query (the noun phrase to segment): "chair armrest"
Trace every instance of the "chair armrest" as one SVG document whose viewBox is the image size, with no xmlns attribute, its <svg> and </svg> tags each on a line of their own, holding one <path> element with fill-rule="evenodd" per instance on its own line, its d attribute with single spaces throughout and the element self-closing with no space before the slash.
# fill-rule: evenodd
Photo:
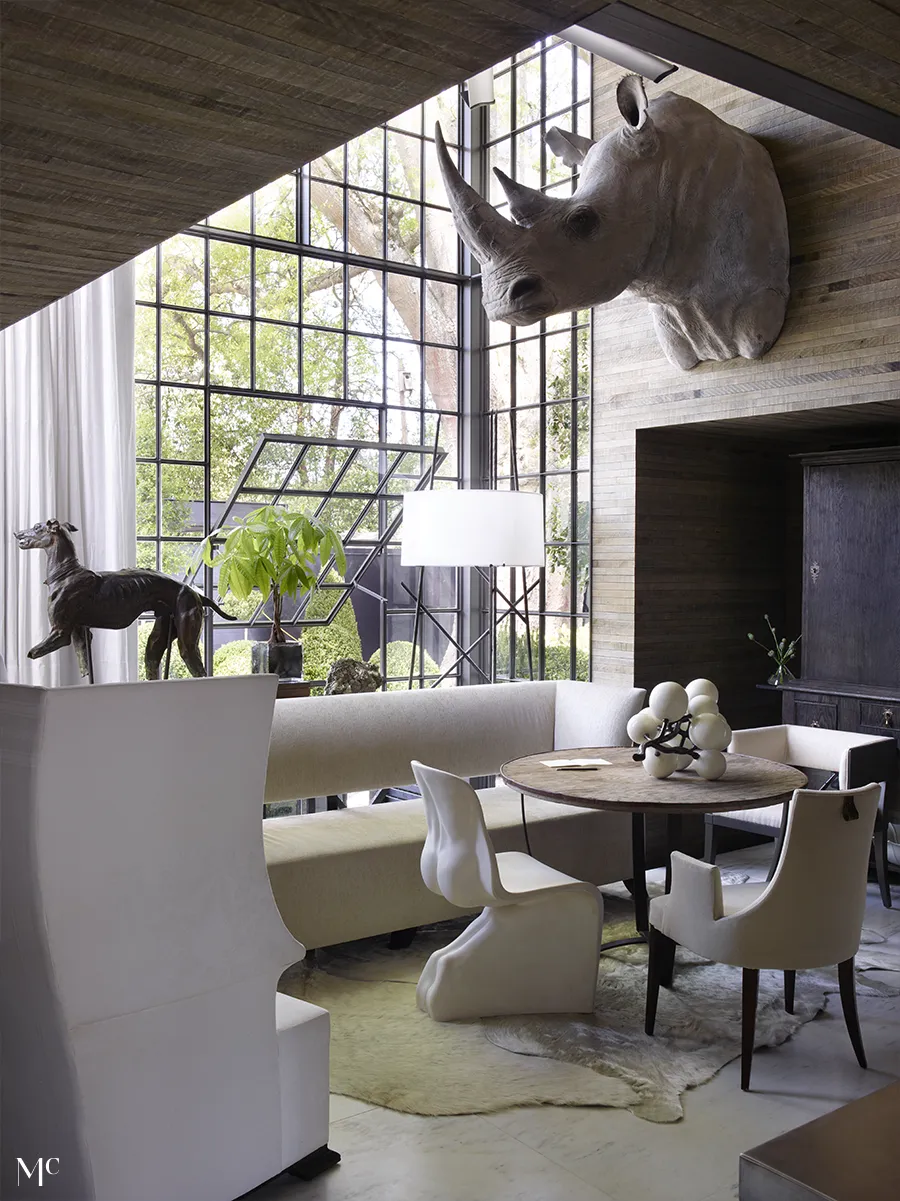
<svg viewBox="0 0 900 1201">
<path fill-rule="evenodd" d="M 687 919 L 694 917 L 704 922 L 721 918 L 724 911 L 720 870 L 715 866 L 676 851 L 671 854 L 671 885 L 669 905 Z"/>
<path fill-rule="evenodd" d="M 785 725 L 750 728 L 733 731 L 732 740 L 728 748 L 729 753 L 745 754 L 780 762 L 787 762 L 787 734 Z"/>
</svg>

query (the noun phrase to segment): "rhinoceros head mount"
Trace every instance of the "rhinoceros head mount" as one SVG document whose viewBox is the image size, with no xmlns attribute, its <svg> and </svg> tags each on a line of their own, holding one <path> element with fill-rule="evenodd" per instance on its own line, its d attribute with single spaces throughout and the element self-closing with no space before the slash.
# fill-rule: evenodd
<svg viewBox="0 0 900 1201">
<path fill-rule="evenodd" d="M 672 364 L 687 370 L 702 360 L 760 357 L 772 346 L 782 327 L 788 296 L 788 234 L 783 198 L 769 155 L 757 141 L 692 100 L 668 92 L 648 103 L 640 77 L 627 75 L 617 87 L 617 103 L 625 124 L 597 142 L 553 127 L 546 136 L 549 148 L 569 165 L 580 164 L 580 178 L 573 196 L 555 198 L 515 182 L 495 167 L 514 221 L 507 220 L 461 178 L 447 151 L 439 126 L 435 133 L 440 166 L 459 235 L 482 264 L 482 301 L 490 319 L 524 326 L 554 314 L 608 302 L 626 290 L 647 299 L 660 343 Z"/>
</svg>

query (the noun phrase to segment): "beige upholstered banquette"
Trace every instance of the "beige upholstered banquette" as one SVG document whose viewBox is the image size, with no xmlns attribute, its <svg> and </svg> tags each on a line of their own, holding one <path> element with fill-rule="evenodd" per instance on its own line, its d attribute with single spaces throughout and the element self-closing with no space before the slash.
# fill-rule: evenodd
<svg viewBox="0 0 900 1201">
<path fill-rule="evenodd" d="M 626 721 L 643 705 L 643 690 L 566 681 L 509 684 L 281 700 L 277 702 L 270 747 L 266 797 L 269 802 L 413 784 L 412 759 L 470 778 L 494 775 L 506 760 L 546 749 L 627 744 Z M 275 899 L 288 929 L 310 949 L 458 916 L 459 910 L 424 886 L 418 865 L 427 827 L 420 798 L 264 821 L 266 859 Z M 570 875 L 599 885 L 630 875 L 630 825 L 626 815 L 588 811 L 527 797 L 526 815 L 533 856 Z M 497 851 L 525 850 L 519 795 L 502 786 L 479 791 L 491 840 Z"/>
</svg>

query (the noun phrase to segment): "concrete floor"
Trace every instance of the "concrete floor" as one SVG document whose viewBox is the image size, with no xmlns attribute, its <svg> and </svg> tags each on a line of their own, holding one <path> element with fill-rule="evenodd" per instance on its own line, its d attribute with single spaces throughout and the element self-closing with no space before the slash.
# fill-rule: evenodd
<svg viewBox="0 0 900 1201">
<path fill-rule="evenodd" d="M 529 1107 L 485 1115 L 437 1118 L 406 1115 L 334 1095 L 330 1145 L 343 1156 L 341 1165 L 309 1184 L 283 1176 L 251 1194 L 255 1201 L 732 1201 L 737 1195 L 739 1153 L 900 1077 L 900 998 L 860 998 L 859 1012 L 870 1069 L 860 1070 L 849 1044 L 837 996 L 831 996 L 825 1013 L 805 1025 L 787 1044 L 755 1053 L 751 1093 L 739 1091 L 739 1061 L 727 1065 L 713 1080 L 685 1095 L 685 1118 L 676 1124 L 652 1124 L 616 1108 Z M 749 865 L 746 852 L 721 857 L 730 868 Z M 876 887 L 869 885 L 869 908 L 881 910 Z M 900 888 L 895 887 L 896 929 L 900 932 Z"/>
</svg>

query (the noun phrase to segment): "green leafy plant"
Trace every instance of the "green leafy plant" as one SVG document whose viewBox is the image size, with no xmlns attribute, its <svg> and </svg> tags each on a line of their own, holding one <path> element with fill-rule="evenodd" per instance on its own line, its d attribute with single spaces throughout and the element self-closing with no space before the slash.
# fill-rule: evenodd
<svg viewBox="0 0 900 1201">
<path fill-rule="evenodd" d="M 797 645 L 801 636 L 789 641 L 784 637 L 779 639 L 767 613 L 764 616 L 772 642 L 772 647 L 768 648 L 751 632 L 747 635 L 749 640 L 758 644 L 775 663 L 775 670 L 769 677 L 767 682 L 774 685 L 783 684 L 785 680 L 795 678 L 793 673 L 787 665 L 789 661 L 795 656 Z"/>
<path fill-rule="evenodd" d="M 224 598 L 229 592 L 240 601 L 246 600 L 255 589 L 272 601 L 273 621 L 269 644 L 287 643 L 289 636 L 282 626 L 282 609 L 284 596 L 296 599 L 298 593 L 310 592 L 315 588 L 317 563 L 333 553 L 337 569 L 343 574 L 346 569 L 346 558 L 340 538 L 331 526 L 314 516 L 289 512 L 268 504 L 254 510 L 236 524 L 215 529 L 200 545 L 199 558 L 208 566 L 219 569 L 219 594 Z M 217 550 L 215 543 L 224 539 L 224 544 Z"/>
</svg>

